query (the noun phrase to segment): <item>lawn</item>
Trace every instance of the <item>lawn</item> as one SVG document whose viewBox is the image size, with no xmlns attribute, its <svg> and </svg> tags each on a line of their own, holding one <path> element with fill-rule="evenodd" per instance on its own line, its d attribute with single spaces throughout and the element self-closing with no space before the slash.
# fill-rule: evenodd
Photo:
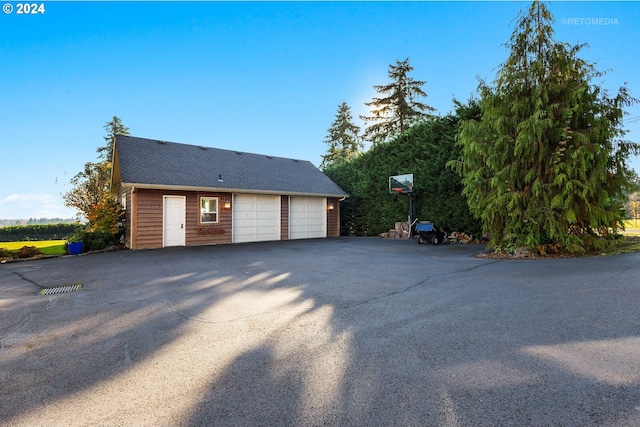
<svg viewBox="0 0 640 427">
<path fill-rule="evenodd" d="M 637 220 L 628 220 L 624 221 L 625 229 L 625 231 L 621 233 L 628 236 L 640 236 L 640 220 L 636 219 Z"/>
<path fill-rule="evenodd" d="M 34 246 L 47 255 L 58 255 L 65 254 L 65 240 L 48 240 L 44 241 L 31 241 L 9 242 L 0 242 L 0 247 L 8 250 L 13 251 L 17 250 L 25 246 Z"/>
</svg>

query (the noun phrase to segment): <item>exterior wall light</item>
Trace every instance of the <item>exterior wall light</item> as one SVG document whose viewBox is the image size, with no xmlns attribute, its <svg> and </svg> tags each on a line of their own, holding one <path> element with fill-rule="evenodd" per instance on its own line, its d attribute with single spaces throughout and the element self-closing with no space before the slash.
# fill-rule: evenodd
<svg viewBox="0 0 640 427">
<path fill-rule="evenodd" d="M 225 199 L 223 205 L 224 209 L 230 209 L 231 207 L 231 203 L 230 199 Z"/>
<path fill-rule="evenodd" d="M 327 210 L 334 210 L 335 208 L 335 206 L 333 202 L 329 202 L 327 206 Z"/>
</svg>

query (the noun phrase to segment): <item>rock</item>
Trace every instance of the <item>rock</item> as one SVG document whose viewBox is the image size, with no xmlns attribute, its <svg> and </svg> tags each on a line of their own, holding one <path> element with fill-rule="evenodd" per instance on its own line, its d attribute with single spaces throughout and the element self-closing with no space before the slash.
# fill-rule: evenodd
<svg viewBox="0 0 640 427">
<path fill-rule="evenodd" d="M 531 257 L 531 253 L 527 248 L 521 247 L 519 248 L 517 248 L 514 252 L 514 258 L 529 258 Z"/>
</svg>

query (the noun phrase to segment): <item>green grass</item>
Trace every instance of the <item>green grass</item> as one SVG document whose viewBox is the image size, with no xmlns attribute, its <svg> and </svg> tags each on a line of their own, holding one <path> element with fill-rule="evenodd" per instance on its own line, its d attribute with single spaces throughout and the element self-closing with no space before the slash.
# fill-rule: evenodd
<svg viewBox="0 0 640 427">
<path fill-rule="evenodd" d="M 616 245 L 603 253 L 611 255 L 614 254 L 622 254 L 629 253 L 640 252 L 640 235 L 626 235 L 623 240 L 622 240 Z"/>
<path fill-rule="evenodd" d="M 34 246 L 47 255 L 58 255 L 65 254 L 65 240 L 48 240 L 46 241 L 31 241 L 9 242 L 0 242 L 0 248 L 4 248 L 10 251 L 14 251 L 19 249 L 25 246 Z"/>
<path fill-rule="evenodd" d="M 622 232 L 623 235 L 630 236 L 640 236 L 640 220 L 625 220 L 624 223 L 625 227 L 625 231 Z"/>
</svg>

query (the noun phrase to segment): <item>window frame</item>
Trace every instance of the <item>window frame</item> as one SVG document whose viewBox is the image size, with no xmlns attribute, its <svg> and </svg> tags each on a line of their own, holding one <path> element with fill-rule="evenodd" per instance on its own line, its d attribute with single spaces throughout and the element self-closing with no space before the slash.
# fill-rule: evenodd
<svg viewBox="0 0 640 427">
<path fill-rule="evenodd" d="M 219 224 L 219 197 L 215 196 L 199 196 L 199 215 L 198 220 L 199 224 L 205 225 L 212 224 Z M 203 211 L 203 200 L 215 200 L 215 211 L 209 211 L 207 212 Z M 212 214 L 215 213 L 215 221 L 203 221 L 203 214 Z"/>
</svg>

